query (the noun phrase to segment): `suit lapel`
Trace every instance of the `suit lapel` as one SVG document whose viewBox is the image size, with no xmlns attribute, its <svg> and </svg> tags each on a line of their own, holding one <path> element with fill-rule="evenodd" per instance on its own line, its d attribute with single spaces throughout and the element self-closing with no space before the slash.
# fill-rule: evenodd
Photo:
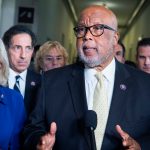
<svg viewBox="0 0 150 150">
<path fill-rule="evenodd" d="M 83 120 L 84 115 L 87 110 L 88 110 L 86 96 L 85 88 L 84 73 L 84 68 L 83 66 L 77 67 L 76 65 L 76 70 L 75 68 L 72 72 L 72 76 L 69 82 L 69 85 L 70 89 L 73 102 L 75 112 L 77 116 L 77 117 L 80 121 L 78 122 L 82 123 L 79 125 L 83 127 L 83 131 L 84 137 L 89 147 L 90 147 L 90 138 L 88 133 L 84 127 Z"/>
<path fill-rule="evenodd" d="M 32 99 L 34 94 L 36 97 L 35 93 L 36 94 L 34 90 L 32 90 L 36 88 L 34 87 L 37 87 L 38 82 L 37 84 L 37 79 L 35 75 L 33 74 L 35 73 L 29 70 L 27 70 L 26 82 L 25 89 L 25 93 L 24 98 L 25 106 L 30 107 L 31 103 L 31 99 L 33 102 L 34 100 Z"/>
<path fill-rule="evenodd" d="M 31 87 L 30 83 L 32 79 L 32 73 L 31 75 L 29 70 L 27 70 L 26 82 L 25 89 L 25 94 L 24 99 L 28 99 L 28 97 L 30 90 L 30 85 Z"/>
<path fill-rule="evenodd" d="M 30 97 L 29 94 L 31 92 L 31 88 L 35 87 L 37 84 L 36 78 L 35 77 L 33 73 L 34 72 L 32 72 L 29 70 L 27 70 L 26 82 L 25 89 L 25 99 L 29 97 Z"/>
<path fill-rule="evenodd" d="M 128 80 L 130 76 L 128 72 L 125 70 L 123 66 L 119 66 L 123 64 L 120 64 L 116 63 L 116 68 L 115 77 L 114 88 L 113 92 L 111 106 L 110 111 L 110 115 L 111 117 L 109 118 L 112 118 L 111 114 L 112 115 L 113 113 L 111 112 L 116 112 L 116 116 L 117 114 L 119 118 L 120 114 L 121 116 L 122 109 L 124 105 L 124 101 L 126 100 L 126 98 L 128 90 Z"/>
<path fill-rule="evenodd" d="M 72 77 L 69 83 L 69 84 L 71 91 L 72 98 L 74 106 L 75 111 L 79 119 L 87 109 L 86 95 L 85 90 L 84 75 L 84 70 L 82 69 L 77 69 L 79 70 L 74 70 L 72 73 Z"/>
<path fill-rule="evenodd" d="M 123 117 L 124 115 L 122 114 L 126 111 L 123 110 L 126 108 L 125 103 L 126 100 L 127 102 L 127 97 L 129 94 L 130 90 L 132 87 L 134 81 L 130 79 L 130 74 L 125 67 L 124 64 L 119 64 L 121 63 L 116 62 L 116 66 L 115 77 L 114 87 L 111 104 L 108 119 L 105 133 L 106 135 L 105 137 L 104 135 L 104 140 L 102 145 L 102 149 L 106 149 L 105 148 L 106 145 L 106 148 L 109 143 L 110 147 L 112 146 L 109 140 L 109 138 L 110 134 L 120 137 L 116 131 L 115 129 L 115 125 L 120 124 L 123 119 L 124 119 Z M 115 142 L 115 138 L 114 141 L 112 142 Z M 116 144 L 118 144 L 117 142 Z"/>
<path fill-rule="evenodd" d="M 126 108 L 125 105 L 125 101 L 127 101 L 127 96 L 130 94 L 132 86 L 134 81 L 130 79 L 130 74 L 124 66 L 124 65 L 117 62 L 116 63 L 115 80 L 113 93 L 112 98 L 109 114 L 106 129 L 106 135 L 107 133 L 108 132 L 112 134 L 118 135 L 115 129 L 115 125 L 120 124 L 123 118 L 122 116 L 125 116 L 122 114 L 126 111 L 123 110 Z M 104 143 L 102 144 L 106 145 L 108 144 L 106 140 L 107 139 L 104 139 Z"/>
</svg>

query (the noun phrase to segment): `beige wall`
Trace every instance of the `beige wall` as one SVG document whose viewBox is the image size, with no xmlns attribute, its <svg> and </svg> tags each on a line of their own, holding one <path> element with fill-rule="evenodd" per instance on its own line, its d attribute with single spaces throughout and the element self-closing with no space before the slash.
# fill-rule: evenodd
<svg viewBox="0 0 150 150">
<path fill-rule="evenodd" d="M 141 14 L 127 33 L 124 39 L 123 40 L 123 44 L 124 42 L 127 51 L 126 54 L 126 59 L 136 61 L 135 59 L 136 51 L 136 46 L 139 39 L 143 37 L 150 37 L 150 18 L 149 20 L 150 16 L 150 6 L 146 6 L 148 7 L 144 10 L 143 9 L 142 16 Z"/>
<path fill-rule="evenodd" d="M 75 38 L 73 30 L 74 25 L 71 18 L 69 13 L 68 13 L 64 4 L 62 0 L 45 0 L 43 4 L 43 0 L 39 0 L 39 22 L 38 29 L 39 41 L 42 43 L 49 39 L 52 40 L 56 40 L 62 43 L 62 44 L 67 50 L 69 54 L 69 61 L 70 63 L 73 61 L 76 54 L 75 45 Z"/>
</svg>

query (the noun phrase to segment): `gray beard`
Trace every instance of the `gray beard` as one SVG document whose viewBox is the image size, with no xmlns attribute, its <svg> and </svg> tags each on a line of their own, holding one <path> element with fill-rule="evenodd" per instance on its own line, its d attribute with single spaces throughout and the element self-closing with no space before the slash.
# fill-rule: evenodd
<svg viewBox="0 0 150 150">
<path fill-rule="evenodd" d="M 81 54 L 79 54 L 79 57 L 82 62 L 87 66 L 91 68 L 93 68 L 100 65 L 101 64 L 106 60 L 104 59 L 97 58 L 95 59 L 94 60 L 86 57 Z"/>
<path fill-rule="evenodd" d="M 97 67 L 98 66 L 106 62 L 108 58 L 112 55 L 113 55 L 113 49 L 105 56 L 107 57 L 100 57 L 100 56 L 98 53 L 96 58 L 91 58 L 85 57 L 83 53 L 78 53 L 80 61 L 81 61 L 87 66 L 91 68 Z"/>
</svg>

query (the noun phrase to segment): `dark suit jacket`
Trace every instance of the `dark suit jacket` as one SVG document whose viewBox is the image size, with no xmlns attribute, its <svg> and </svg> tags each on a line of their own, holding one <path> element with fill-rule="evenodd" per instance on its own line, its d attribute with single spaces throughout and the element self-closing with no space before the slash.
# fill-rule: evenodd
<svg viewBox="0 0 150 150">
<path fill-rule="evenodd" d="M 29 124 L 25 127 L 24 131 L 25 141 L 25 150 L 35 149 L 35 145 L 38 143 L 39 137 L 49 131 L 49 126 L 52 121 L 55 121 L 57 125 L 56 141 L 54 146 L 54 150 L 90 150 L 91 146 L 89 134 L 87 130 L 84 127 L 82 120 L 87 109 L 87 104 L 86 99 L 84 77 L 84 69 L 83 65 L 74 64 L 66 67 L 49 71 L 44 75 L 43 80 L 43 85 L 41 89 L 41 94 L 40 94 L 38 103 L 34 111 L 30 117 Z M 117 62 L 116 63 L 115 82 L 112 100 L 105 134 L 104 139 L 102 146 L 102 150 L 122 150 L 122 141 L 115 129 L 115 125 L 118 124 L 127 132 L 141 144 L 142 150 L 146 150 L 150 149 L 150 82 L 150 76 L 145 73 L 132 68 L 129 66 L 121 64 Z"/>
<path fill-rule="evenodd" d="M 33 71 L 28 69 L 27 72 L 26 80 L 25 91 L 24 102 L 27 113 L 28 114 L 32 113 L 31 112 L 34 108 L 36 103 L 38 90 L 40 86 L 41 82 L 41 75 L 38 74 Z"/>
</svg>

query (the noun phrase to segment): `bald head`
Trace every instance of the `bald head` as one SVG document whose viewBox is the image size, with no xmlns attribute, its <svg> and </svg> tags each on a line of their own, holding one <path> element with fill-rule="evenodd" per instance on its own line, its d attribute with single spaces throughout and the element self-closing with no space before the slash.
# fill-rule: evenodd
<svg viewBox="0 0 150 150">
<path fill-rule="evenodd" d="M 98 17 L 100 21 L 104 24 L 106 24 L 112 27 L 116 30 L 117 30 L 117 26 L 118 26 L 116 15 L 110 10 L 103 6 L 96 5 L 92 5 L 88 7 L 83 10 L 80 15 L 79 20 L 79 24 L 82 24 L 82 19 L 86 17 L 87 18 L 87 22 L 93 19 L 94 19 L 93 16 L 96 17 Z"/>
<path fill-rule="evenodd" d="M 117 22 L 116 16 L 115 16 L 113 12 L 106 8 L 102 6 L 98 6 L 94 5 L 86 8 L 82 11 L 79 20 L 77 27 L 74 28 L 75 33 L 77 38 L 77 48 L 80 59 L 85 65 L 91 68 L 100 68 L 97 70 L 102 70 L 113 60 L 114 54 L 114 47 L 117 43 L 118 41 Z"/>
</svg>

